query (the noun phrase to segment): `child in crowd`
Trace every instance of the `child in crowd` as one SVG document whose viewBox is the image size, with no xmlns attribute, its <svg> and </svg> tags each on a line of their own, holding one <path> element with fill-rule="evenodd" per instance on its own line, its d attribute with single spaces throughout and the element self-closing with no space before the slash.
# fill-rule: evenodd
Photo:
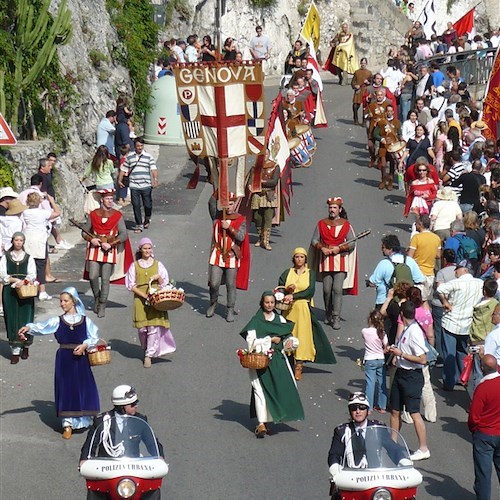
<svg viewBox="0 0 500 500">
<path fill-rule="evenodd" d="M 384 319 L 379 311 L 373 310 L 368 317 L 368 327 L 361 330 L 365 345 L 364 363 L 365 371 L 365 381 L 366 383 L 365 392 L 370 404 L 370 413 L 374 408 L 380 413 L 386 413 L 387 395 L 385 357 L 385 352 L 388 346 L 388 339 L 384 329 Z M 375 388 L 378 383 L 377 402 L 377 406 L 375 406 Z"/>
</svg>

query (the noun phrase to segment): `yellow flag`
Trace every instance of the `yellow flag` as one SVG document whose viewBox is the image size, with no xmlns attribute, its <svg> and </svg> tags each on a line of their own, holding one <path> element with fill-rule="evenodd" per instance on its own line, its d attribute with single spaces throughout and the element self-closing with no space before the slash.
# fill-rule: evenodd
<svg viewBox="0 0 500 500">
<path fill-rule="evenodd" d="M 312 1 L 305 21 L 300 34 L 304 39 L 308 41 L 312 41 L 315 49 L 317 51 L 319 46 L 320 40 L 320 16 L 318 11 L 315 5 L 314 1 Z"/>
</svg>

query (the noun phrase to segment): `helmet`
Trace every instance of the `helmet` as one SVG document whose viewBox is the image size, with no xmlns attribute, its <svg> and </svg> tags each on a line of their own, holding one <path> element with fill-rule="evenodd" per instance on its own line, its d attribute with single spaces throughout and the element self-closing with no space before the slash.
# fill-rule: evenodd
<svg viewBox="0 0 500 500">
<path fill-rule="evenodd" d="M 365 393 L 361 392 L 355 392 L 350 395 L 348 403 L 348 408 L 352 405 L 356 405 L 357 404 L 369 406 L 369 403 Z"/>
<path fill-rule="evenodd" d="M 138 400 L 137 394 L 135 389 L 129 385 L 121 385 L 114 388 L 112 395 L 112 403 L 116 406 L 122 406 L 134 403 Z"/>
</svg>

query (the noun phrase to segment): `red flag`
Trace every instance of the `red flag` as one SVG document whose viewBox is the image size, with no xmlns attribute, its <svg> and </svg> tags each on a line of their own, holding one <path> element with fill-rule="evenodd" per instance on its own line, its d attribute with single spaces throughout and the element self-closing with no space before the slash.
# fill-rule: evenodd
<svg viewBox="0 0 500 500">
<path fill-rule="evenodd" d="M 495 59 L 491 73 L 487 91 L 483 106 L 482 120 L 490 127 L 482 133 L 487 138 L 497 140 L 499 139 L 500 107 L 500 94 L 497 89 L 500 89 L 500 49 L 497 49 Z"/>
<path fill-rule="evenodd" d="M 474 27 L 474 15 L 475 9 L 473 8 L 455 23 L 453 24 L 453 28 L 456 30 L 459 37 L 472 31 Z"/>
</svg>

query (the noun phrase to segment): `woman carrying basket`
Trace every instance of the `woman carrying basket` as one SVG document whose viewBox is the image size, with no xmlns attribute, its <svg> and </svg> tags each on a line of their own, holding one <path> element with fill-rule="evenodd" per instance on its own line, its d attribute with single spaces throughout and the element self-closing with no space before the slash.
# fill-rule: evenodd
<svg viewBox="0 0 500 500">
<path fill-rule="evenodd" d="M 292 303 L 291 309 L 282 313 L 286 319 L 295 323 L 293 334 L 299 341 L 299 345 L 295 353 L 295 380 L 301 380 L 304 361 L 327 364 L 335 364 L 336 360 L 330 344 L 325 333 L 312 310 L 312 301 L 315 291 L 315 272 L 310 269 L 307 264 L 307 251 L 300 247 L 294 250 L 292 259 L 293 267 L 284 271 L 279 279 L 279 285 L 286 288 L 285 302 Z"/>
<path fill-rule="evenodd" d="M 152 241 L 148 238 L 142 238 L 139 242 L 136 260 L 129 268 L 126 278 L 126 287 L 134 293 L 133 325 L 138 331 L 141 346 L 145 351 L 143 367 L 150 368 L 152 359 L 176 351 L 175 341 L 170 330 L 170 323 L 167 311 L 158 311 L 150 305 L 148 300 L 150 284 L 154 282 L 161 288 L 169 283 L 168 273 L 163 264 L 154 258 Z"/>
<path fill-rule="evenodd" d="M 43 335 L 54 334 L 59 346 L 56 356 L 55 365 L 55 404 L 58 417 L 62 417 L 63 439 L 70 439 L 72 435 L 72 430 L 88 427 L 92 422 L 92 417 L 99 413 L 99 397 L 97 388 L 86 352 L 88 348 L 95 345 L 98 340 L 98 328 L 85 314 L 85 308 L 79 297 L 77 290 L 73 287 L 66 287 L 60 295 L 60 304 L 63 314 L 49 319 L 40 323 L 29 323 L 20 329 L 18 333 L 20 339 L 25 342 L 27 332 L 31 335 Z"/>
<path fill-rule="evenodd" d="M 36 265 L 34 259 L 25 252 L 24 248 L 25 236 L 20 232 L 15 232 L 11 238 L 12 247 L 0 258 L 0 280 L 3 285 L 2 298 L 2 304 L 5 312 L 4 318 L 7 336 L 11 350 L 10 364 L 17 364 L 20 358 L 27 359 L 29 355 L 28 348 L 33 344 L 33 337 L 29 334 L 23 343 L 18 336 L 18 331 L 23 325 L 34 320 L 34 297 L 22 298 L 18 295 L 18 289 L 27 281 L 33 283 L 36 278 Z"/>
<path fill-rule="evenodd" d="M 240 333 L 247 343 L 249 352 L 266 353 L 273 349 L 273 353 L 267 368 L 261 370 L 249 369 L 249 374 L 252 387 L 250 410 L 251 417 L 257 417 L 258 423 L 255 432 L 256 438 L 264 438 L 266 433 L 271 434 L 266 422 L 281 422 L 299 420 L 304 419 L 304 412 L 300 398 L 287 357 L 286 353 L 294 350 L 298 344 L 297 339 L 291 335 L 294 325 L 275 312 L 275 298 L 273 292 L 267 291 L 262 294 L 258 311 Z"/>
</svg>

